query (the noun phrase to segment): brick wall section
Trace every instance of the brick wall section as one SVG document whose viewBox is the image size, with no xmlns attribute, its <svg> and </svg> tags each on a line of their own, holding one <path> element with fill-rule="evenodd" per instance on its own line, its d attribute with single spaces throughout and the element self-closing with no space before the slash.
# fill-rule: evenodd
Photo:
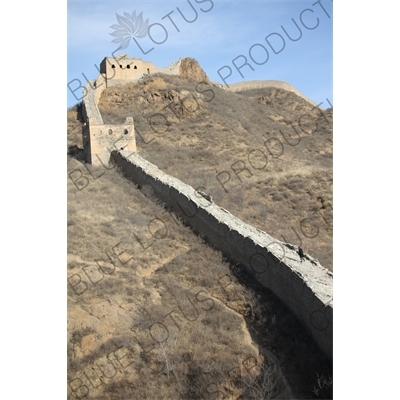
<svg viewBox="0 0 400 400">
<path fill-rule="evenodd" d="M 127 151 L 113 151 L 112 158 L 128 178 L 140 186 L 150 185 L 159 199 L 165 203 L 199 234 L 233 261 L 242 264 L 261 284 L 270 289 L 287 305 L 309 330 L 315 341 L 328 356 L 332 359 L 333 323 L 333 274 L 307 254 L 305 260 L 301 261 L 294 246 L 277 240 L 266 233 L 247 224 L 207 199 L 190 186 L 162 172 L 158 168 L 135 153 Z"/>
</svg>

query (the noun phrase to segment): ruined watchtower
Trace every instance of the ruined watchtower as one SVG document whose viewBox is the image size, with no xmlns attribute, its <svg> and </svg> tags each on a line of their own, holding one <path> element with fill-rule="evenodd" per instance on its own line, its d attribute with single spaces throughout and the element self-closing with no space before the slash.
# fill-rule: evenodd
<svg viewBox="0 0 400 400">
<path fill-rule="evenodd" d="M 101 95 L 106 87 L 107 81 L 106 74 L 100 74 L 96 80 L 88 81 L 84 89 L 83 98 L 83 106 L 82 108 L 84 121 L 83 128 L 83 142 L 86 161 L 94 166 L 106 166 L 110 163 L 111 152 L 115 150 L 126 150 L 132 152 L 136 152 L 136 145 L 133 116 L 126 116 L 125 124 L 105 124 L 98 108 L 98 103 Z"/>
<path fill-rule="evenodd" d="M 112 150 L 124 150 L 132 152 L 136 152 L 136 146 L 133 117 L 127 116 L 124 124 L 116 125 L 104 124 L 98 105 L 102 92 L 107 88 L 128 83 L 134 81 L 138 80 L 144 76 L 158 72 L 166 74 L 179 75 L 182 60 L 181 59 L 167 67 L 156 67 L 152 62 L 144 61 L 139 58 L 130 58 L 125 54 L 121 54 L 115 57 L 105 57 L 100 65 L 100 74 L 96 80 L 88 81 L 83 91 L 83 116 L 84 120 L 83 129 L 83 138 L 85 155 L 86 161 L 95 166 L 108 165 Z"/>
<path fill-rule="evenodd" d="M 110 87 L 122 84 L 139 79 L 145 75 L 153 74 L 157 69 L 152 62 L 144 61 L 139 58 L 130 58 L 125 54 L 121 54 L 116 57 L 105 57 L 100 65 L 100 72 L 105 81 L 106 87 Z"/>
</svg>

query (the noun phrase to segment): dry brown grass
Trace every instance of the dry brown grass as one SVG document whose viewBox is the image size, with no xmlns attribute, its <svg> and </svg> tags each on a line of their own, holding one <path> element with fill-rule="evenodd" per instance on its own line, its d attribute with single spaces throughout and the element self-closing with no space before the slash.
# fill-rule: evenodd
<svg viewBox="0 0 400 400">
<path fill-rule="evenodd" d="M 83 144 L 82 139 L 82 131 L 80 121 L 81 123 L 81 104 L 78 104 L 73 107 L 67 110 L 67 143 L 68 147 L 72 146 L 76 146 L 82 148 Z"/>
<path fill-rule="evenodd" d="M 331 373 L 331 367 L 310 339 L 307 331 L 284 305 L 271 293 L 260 285 L 239 266 L 232 265 L 154 200 L 150 188 L 138 189 L 115 170 L 94 170 L 82 163 L 78 153 L 68 158 L 68 172 L 74 179 L 68 179 L 68 364 L 69 398 L 102 399 L 250 398 L 260 395 L 260 387 L 265 398 L 278 392 L 285 398 L 312 398 L 315 384 L 315 371 L 326 376 Z M 203 131 L 198 125 L 204 116 L 186 117 L 190 129 L 176 121 L 170 126 L 175 128 L 175 137 L 168 131 L 162 142 L 159 134 L 150 149 L 139 144 L 160 167 L 196 186 L 204 186 L 218 202 L 240 216 L 240 212 L 255 225 L 260 224 L 260 214 L 265 220 L 281 206 L 288 207 L 292 204 L 310 213 L 315 212 L 325 199 L 314 201 L 313 195 L 301 196 L 303 190 L 329 192 L 329 177 L 306 168 L 290 173 L 277 173 L 246 182 L 244 175 L 242 185 L 228 187 L 227 194 L 219 183 L 213 186 L 213 171 L 232 162 L 232 152 L 236 158 L 245 153 L 252 136 L 246 136 L 246 142 L 232 148 L 238 123 L 226 124 L 222 121 L 209 120 L 202 125 L 212 125 Z M 76 116 L 76 110 L 68 110 L 69 147 L 81 148 L 79 135 L 80 123 Z M 230 143 L 212 136 L 209 130 L 215 126 L 231 138 Z M 304 225 L 303 230 L 311 235 L 313 226 Z M 181 168 L 189 162 L 198 168 Z M 179 147 L 171 145 L 169 141 L 179 140 Z M 244 119 L 239 124 L 252 129 Z"/>
<path fill-rule="evenodd" d="M 201 187 L 214 198 L 215 202 L 243 220 L 281 240 L 286 240 L 301 247 L 320 261 L 322 265 L 332 270 L 332 206 L 332 110 L 321 112 L 294 94 L 280 89 L 270 88 L 234 93 L 207 84 L 176 76 L 154 75 L 135 83 L 105 90 L 100 100 L 100 109 L 105 119 L 110 122 L 117 122 L 129 115 L 134 117 L 137 136 L 138 151 L 147 159 L 166 172 L 197 188 Z M 313 232 L 307 232 L 305 225 L 313 226 Z"/>
<path fill-rule="evenodd" d="M 220 254 L 208 246 L 161 207 L 148 200 L 144 194 L 115 171 L 111 170 L 79 191 L 69 179 L 68 239 L 69 315 L 69 364 L 70 398 L 82 395 L 86 387 L 90 389 L 89 397 L 98 398 L 110 396 L 114 398 L 185 398 L 189 388 L 198 394 L 204 390 L 208 370 L 219 369 L 226 370 L 249 356 L 261 361 L 247 331 L 243 317 L 210 295 L 220 276 L 231 275 L 229 267 Z M 203 384 L 193 389 L 188 381 L 188 373 L 193 368 L 201 374 L 196 378 Z M 111 360 L 115 363 L 118 350 L 129 366 L 116 368 L 119 372 L 114 375 Z M 239 302 L 242 308 L 246 307 L 245 289 L 238 286 Z M 69 171 L 84 167 L 77 160 L 69 159 Z M 228 378 L 211 375 L 221 385 Z M 147 246 L 151 245 L 146 251 L 140 246 L 135 235 Z M 102 367 L 106 372 L 102 382 L 100 378 Z M 148 231 L 149 223 L 153 233 L 158 239 L 151 236 Z"/>
<path fill-rule="evenodd" d="M 224 398 L 235 398 L 247 392 L 249 379 L 258 382 L 259 368 L 279 360 L 280 369 L 273 369 L 273 379 L 280 382 L 279 390 L 299 396 L 312 391 L 314 380 L 313 370 L 325 372 L 324 360 L 313 343 L 293 334 L 302 330 L 297 320 L 274 295 L 261 287 L 238 266 L 231 266 L 218 251 L 212 249 L 173 216 L 151 199 L 151 191 L 144 189 L 149 198 L 115 170 L 103 171 L 96 170 L 95 176 L 103 175 L 95 180 L 86 172 L 90 184 L 80 191 L 69 178 L 68 205 L 68 306 L 69 398 L 77 398 L 88 392 L 84 398 L 101 399 L 213 398 L 218 393 Z M 289 350 L 279 342 L 281 335 L 292 334 L 294 345 Z M 84 169 L 84 165 L 73 158 L 68 158 L 68 170 Z M 148 227 L 152 220 L 151 230 L 158 240 L 149 235 Z M 145 247 L 150 246 L 145 251 L 138 242 L 137 236 Z"/>
</svg>

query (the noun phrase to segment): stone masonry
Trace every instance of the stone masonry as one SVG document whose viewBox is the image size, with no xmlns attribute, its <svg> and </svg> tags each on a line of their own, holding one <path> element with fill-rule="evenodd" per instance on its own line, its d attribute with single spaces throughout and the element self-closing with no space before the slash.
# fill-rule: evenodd
<svg viewBox="0 0 400 400">
<path fill-rule="evenodd" d="M 133 117 L 127 116 L 124 124 L 120 125 L 116 125 L 104 124 L 102 117 L 97 105 L 102 92 L 105 88 L 105 81 L 101 75 L 96 80 L 88 82 L 85 87 L 85 95 L 83 99 L 83 116 L 84 120 L 83 131 L 83 141 L 86 161 L 95 166 L 108 166 L 111 152 L 116 149 L 120 150 L 125 149 L 129 151 L 136 151 L 136 144 Z"/>
<path fill-rule="evenodd" d="M 233 261 L 242 265 L 263 285 L 271 290 L 288 306 L 307 328 L 317 344 L 332 359 L 333 335 L 333 274 L 308 255 L 302 260 L 293 245 L 279 241 L 266 233 L 242 221 L 214 203 L 203 194 L 177 179 L 162 172 L 158 168 L 135 153 L 124 151 L 113 151 L 112 156 L 113 160 L 128 178 L 140 186 L 150 185 L 157 197 L 161 200 L 181 218 L 212 245 Z"/>
<path fill-rule="evenodd" d="M 120 125 L 112 125 L 104 124 L 101 114 L 98 108 L 98 104 L 101 94 L 106 88 L 124 84 L 138 80 L 147 74 L 157 73 L 161 73 L 173 75 L 179 75 L 182 58 L 173 63 L 168 67 L 156 67 L 153 63 L 141 60 L 140 58 L 130 58 L 125 54 L 121 54 L 116 57 L 105 57 L 100 65 L 100 74 L 97 79 L 87 82 L 83 91 L 83 115 L 84 119 L 83 132 L 83 141 L 86 161 L 95 166 L 108 165 L 110 158 L 111 151 L 116 150 L 126 150 L 132 152 L 136 152 L 136 144 L 134 128 L 134 122 L 132 116 L 126 116 L 126 120 L 124 124 Z"/>
<path fill-rule="evenodd" d="M 106 87 L 111 87 L 138 80 L 139 79 L 146 75 L 152 74 L 160 72 L 166 74 L 178 75 L 181 59 L 167 67 L 156 67 L 152 62 L 144 61 L 139 58 L 131 58 L 125 54 L 121 54 L 116 57 L 105 57 L 100 65 L 100 73 L 104 79 Z"/>
</svg>

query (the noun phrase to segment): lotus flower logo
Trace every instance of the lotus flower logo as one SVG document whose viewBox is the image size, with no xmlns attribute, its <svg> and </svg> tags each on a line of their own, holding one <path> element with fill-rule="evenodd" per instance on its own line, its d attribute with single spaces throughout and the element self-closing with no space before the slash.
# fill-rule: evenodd
<svg viewBox="0 0 400 400">
<path fill-rule="evenodd" d="M 124 16 L 118 15 L 116 12 L 116 17 L 119 24 L 115 24 L 109 27 L 115 30 L 110 35 L 116 37 L 116 39 L 112 40 L 112 43 L 120 43 L 118 50 L 128 48 L 130 41 L 133 37 L 141 38 L 145 37 L 148 33 L 149 26 L 149 22 L 148 18 L 144 23 L 143 19 L 142 12 L 136 17 L 136 11 L 134 11 L 131 16 L 129 13 L 124 12 Z"/>
</svg>

